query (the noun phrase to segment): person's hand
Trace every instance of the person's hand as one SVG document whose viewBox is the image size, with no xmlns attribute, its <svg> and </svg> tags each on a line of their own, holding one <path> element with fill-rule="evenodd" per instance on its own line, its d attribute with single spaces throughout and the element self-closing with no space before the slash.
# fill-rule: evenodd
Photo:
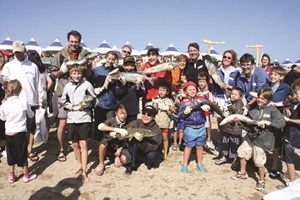
<svg viewBox="0 0 300 200">
<path fill-rule="evenodd" d="M 96 95 L 99 95 L 102 91 L 101 87 L 97 87 L 99 88 L 95 88 L 94 91 Z"/>
<path fill-rule="evenodd" d="M 112 78 L 109 74 L 106 78 L 105 82 L 112 83 L 116 80 L 112 79 Z M 122 79 L 120 78 L 119 78 L 120 80 Z"/>
<path fill-rule="evenodd" d="M 121 137 L 123 138 L 128 135 L 128 134 L 127 130 L 120 128 L 114 128 L 113 131 L 119 133 L 120 133 Z"/>
<path fill-rule="evenodd" d="M 208 70 L 208 72 L 210 76 L 215 73 L 215 69 L 212 69 Z"/>
<path fill-rule="evenodd" d="M 116 138 L 116 134 L 118 133 L 115 132 L 110 132 L 110 137 L 115 138 Z"/>
<path fill-rule="evenodd" d="M 223 83 L 222 86 L 223 90 L 224 89 L 230 88 L 230 85 L 227 83 Z"/>
<path fill-rule="evenodd" d="M 205 104 L 206 105 L 201 106 L 201 109 L 205 112 L 210 110 L 210 106 Z"/>
<path fill-rule="evenodd" d="M 285 121 L 288 122 L 290 121 L 290 118 L 284 116 Z"/>
<path fill-rule="evenodd" d="M 68 68 L 66 64 L 64 63 L 63 63 L 60 68 L 60 69 L 63 73 L 67 73 L 69 69 Z"/>
<path fill-rule="evenodd" d="M 267 126 L 271 125 L 271 122 L 270 121 L 262 120 L 261 122 L 260 120 L 257 124 L 257 126 L 261 128 L 265 128 L 265 126 Z"/>
<path fill-rule="evenodd" d="M 141 133 L 137 132 L 134 134 L 134 136 L 138 141 L 142 141 L 143 137 L 143 135 Z"/>
<path fill-rule="evenodd" d="M 122 148 L 118 148 L 114 155 L 117 156 L 121 156 Z"/>
<path fill-rule="evenodd" d="M 68 110 L 72 110 L 73 106 L 71 103 L 67 102 L 64 104 L 64 108 Z"/>
<path fill-rule="evenodd" d="M 184 110 L 183 114 L 184 113 L 186 115 L 190 114 L 190 113 L 192 110 L 193 109 L 189 106 L 187 106 Z"/>
<path fill-rule="evenodd" d="M 248 107 L 247 105 L 243 107 L 243 114 L 242 115 L 246 116 L 248 114 L 249 110 L 249 105 Z"/>
</svg>

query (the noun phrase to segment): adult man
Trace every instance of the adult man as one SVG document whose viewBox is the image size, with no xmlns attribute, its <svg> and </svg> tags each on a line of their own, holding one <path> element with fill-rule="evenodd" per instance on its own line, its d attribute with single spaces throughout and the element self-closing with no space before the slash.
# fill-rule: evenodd
<svg viewBox="0 0 300 200">
<path fill-rule="evenodd" d="M 42 104 L 43 91 L 39 76 L 40 74 L 38 68 L 35 64 L 28 60 L 25 54 L 26 50 L 24 42 L 17 40 L 12 45 L 14 56 L 15 59 L 5 64 L 2 71 L 2 75 L 7 76 L 10 81 L 15 79 L 19 80 L 22 86 L 22 90 L 19 98 L 30 105 L 32 110 L 34 113 L 38 106 L 41 106 Z M 28 157 L 33 161 L 37 161 L 39 158 L 37 154 L 32 151 L 33 144 L 34 138 L 34 133 L 36 126 L 35 117 L 27 119 L 28 143 L 28 153 L 29 153 Z"/>
<path fill-rule="evenodd" d="M 240 61 L 242 69 L 242 73 L 240 77 L 238 78 L 237 83 L 237 87 L 241 88 L 244 92 L 246 100 L 248 105 L 251 106 L 256 102 L 256 98 L 250 95 L 249 92 L 257 92 L 263 87 L 268 87 L 268 84 L 270 80 L 268 75 L 264 69 L 260 67 L 254 67 L 254 58 L 251 54 L 245 53 L 240 59 Z"/>
<path fill-rule="evenodd" d="M 88 53 L 88 51 L 84 49 L 80 46 L 81 35 L 78 31 L 72 30 L 67 34 L 68 45 L 55 55 L 52 61 L 52 70 L 51 75 L 52 79 L 58 78 L 57 85 L 55 92 L 59 99 L 58 102 L 60 102 L 60 98 L 62 94 L 64 87 L 69 81 L 69 77 L 68 68 L 63 61 L 74 60 L 80 60 L 84 58 Z M 67 111 L 60 105 L 58 117 L 59 119 L 59 124 L 57 130 L 57 136 L 59 143 L 60 150 L 57 159 L 62 162 L 66 161 L 66 157 L 64 153 L 64 145 L 63 147 L 64 140 L 64 136 L 66 125 Z M 91 66 L 91 62 L 88 62 L 86 72 L 85 72 L 88 77 L 92 75 Z"/>
<path fill-rule="evenodd" d="M 294 65 L 291 66 L 291 70 L 287 73 L 284 79 L 284 82 L 291 86 L 294 82 L 296 79 L 300 78 L 300 73 L 298 71 L 297 72 L 295 68 L 298 66 L 294 64 Z"/>
<path fill-rule="evenodd" d="M 130 45 L 125 44 L 122 48 L 121 53 L 121 57 L 124 58 L 131 55 L 132 51 L 132 49 Z"/>
<path fill-rule="evenodd" d="M 196 43 L 190 43 L 188 46 L 188 51 L 190 59 L 188 64 L 186 68 L 185 69 L 184 75 L 186 76 L 188 82 L 189 81 L 193 81 L 197 86 L 198 84 L 198 74 L 201 72 L 206 72 L 208 75 L 208 71 L 207 67 L 204 62 L 204 59 L 207 59 L 211 61 L 211 60 L 210 56 L 204 56 L 201 60 L 200 55 L 200 48 L 198 44 Z"/>
</svg>

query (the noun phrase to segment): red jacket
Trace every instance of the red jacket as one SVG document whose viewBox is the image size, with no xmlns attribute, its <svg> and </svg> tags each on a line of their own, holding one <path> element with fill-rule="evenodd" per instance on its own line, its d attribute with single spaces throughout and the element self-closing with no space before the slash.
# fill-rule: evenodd
<svg viewBox="0 0 300 200">
<path fill-rule="evenodd" d="M 154 73 L 149 77 L 156 78 L 154 85 L 153 87 L 147 80 L 144 82 L 145 88 L 145 98 L 144 98 L 146 102 L 150 101 L 158 96 L 158 86 L 161 82 L 165 82 L 169 84 L 171 87 L 172 83 L 172 76 L 170 71 L 166 71 L 162 72 Z M 141 70 L 144 71 L 144 70 L 152 67 L 148 61 L 142 68 Z M 154 66 L 160 64 L 158 61 Z"/>
</svg>

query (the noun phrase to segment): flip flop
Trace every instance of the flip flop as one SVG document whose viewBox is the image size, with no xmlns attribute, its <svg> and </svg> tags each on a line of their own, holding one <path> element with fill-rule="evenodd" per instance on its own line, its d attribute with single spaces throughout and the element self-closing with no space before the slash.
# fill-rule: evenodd
<svg viewBox="0 0 300 200">
<path fill-rule="evenodd" d="M 61 162 L 65 162 L 67 159 L 64 153 L 64 151 L 60 151 L 58 154 L 57 160 Z M 61 154 L 63 155 L 60 155 Z"/>
<path fill-rule="evenodd" d="M 39 160 L 39 157 L 36 152 L 32 152 L 28 154 L 28 158 L 32 161 L 35 162 Z"/>
</svg>

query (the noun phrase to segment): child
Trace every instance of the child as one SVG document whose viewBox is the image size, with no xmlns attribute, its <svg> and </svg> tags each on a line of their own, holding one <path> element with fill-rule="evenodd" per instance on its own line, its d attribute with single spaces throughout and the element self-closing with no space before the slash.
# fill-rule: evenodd
<svg viewBox="0 0 300 200">
<path fill-rule="evenodd" d="M 116 138 L 116 133 L 120 133 L 123 137 L 127 135 L 127 130 L 123 129 L 125 125 L 127 116 L 127 109 L 125 105 L 120 103 L 121 104 L 118 104 L 115 110 L 115 117 L 107 119 L 104 123 L 100 123 L 98 127 L 99 131 L 104 131 L 104 138 L 100 141 L 99 152 L 99 165 L 95 168 L 96 175 L 100 176 L 103 175 L 104 171 L 104 166 L 105 155 L 108 148 L 116 152 L 114 154 L 115 156 L 115 161 L 114 166 L 119 167 L 123 164 L 125 164 L 130 163 L 131 159 L 130 155 L 127 149 L 128 145 L 122 140 L 118 140 L 120 139 Z"/>
<path fill-rule="evenodd" d="M 77 162 L 77 166 L 72 172 L 74 176 L 81 171 L 82 179 L 83 184 L 89 180 L 86 173 L 87 169 L 88 145 L 87 141 L 90 135 L 91 130 L 92 126 L 92 118 L 91 120 L 92 109 L 87 105 L 84 106 L 82 102 L 87 93 L 96 99 L 93 86 L 87 81 L 82 77 L 83 70 L 82 66 L 78 65 L 71 65 L 69 71 L 71 80 L 65 87 L 62 95 L 61 100 L 65 105 L 65 109 L 69 110 L 68 111 L 67 116 L 67 124 L 68 140 L 72 141 L 72 145 L 75 155 Z M 75 111 L 74 106 L 78 107 Z"/>
<path fill-rule="evenodd" d="M 264 165 L 266 162 L 266 156 L 265 149 L 273 149 L 275 140 L 274 135 L 275 131 L 282 129 L 285 125 L 285 121 L 283 116 L 278 109 L 271 105 L 270 103 L 273 97 L 272 89 L 268 88 L 261 88 L 258 92 L 257 102 L 257 106 L 248 112 L 249 117 L 258 122 L 257 125 L 248 126 L 249 128 L 248 132 L 243 143 L 239 147 L 237 152 L 240 159 L 240 170 L 236 175 L 232 176 L 232 179 L 246 179 L 248 176 L 246 170 L 247 159 L 248 160 L 253 156 L 253 160 L 255 164 L 259 169 L 259 179 L 255 188 L 260 191 L 265 189 L 265 169 Z"/>
<path fill-rule="evenodd" d="M 285 83 L 282 82 L 285 76 L 285 71 L 282 67 L 278 66 L 274 66 L 271 70 L 270 75 L 270 87 L 271 87 L 274 94 L 274 96 L 272 100 L 272 104 L 275 106 L 280 106 L 280 104 L 287 99 L 288 95 L 290 92 L 290 86 Z M 277 166 L 279 158 L 279 150 L 281 146 L 282 136 L 282 130 L 275 135 L 275 143 L 273 153 L 272 166 L 270 172 L 269 177 L 273 179 L 277 178 L 279 175 L 277 172 Z M 278 109 L 282 112 L 283 112 L 283 109 Z"/>
<path fill-rule="evenodd" d="M 203 100 L 202 96 L 197 96 L 198 89 L 195 83 L 189 80 L 184 86 L 184 90 L 187 96 L 180 104 L 178 115 L 184 122 L 184 139 L 186 146 L 184 150 L 183 165 L 181 171 L 187 173 L 189 168 L 187 167 L 192 148 L 196 146 L 197 162 L 196 166 L 201 173 L 206 171 L 202 164 L 203 154 L 203 147 L 205 143 L 206 138 L 205 123 L 206 119 L 204 114 L 202 110 L 196 111 L 191 110 L 191 106 L 195 105 L 199 100 Z M 203 105 L 201 109 L 204 109 Z"/>
<path fill-rule="evenodd" d="M 287 117 L 285 117 L 287 124 L 283 130 L 283 135 L 282 154 L 282 158 L 284 162 L 286 162 L 287 167 L 290 179 L 291 182 L 296 180 L 295 166 L 294 163 L 296 155 L 295 150 L 295 148 L 300 148 L 300 108 L 299 104 L 300 100 L 300 84 L 299 80 L 297 80 L 291 85 L 292 92 L 297 101 L 296 104 L 293 104 L 290 106 L 291 116 Z M 288 183 L 287 186 L 289 185 Z"/>
<path fill-rule="evenodd" d="M 229 159 L 233 160 L 233 164 L 234 166 L 237 155 L 237 150 L 240 144 L 241 137 L 242 133 L 242 130 L 240 126 L 236 123 L 232 124 L 228 124 L 224 125 L 222 129 L 223 131 L 222 136 L 223 134 L 223 139 L 220 154 L 221 155 L 220 159 L 215 162 L 216 165 L 220 165 L 228 162 L 228 158 Z M 232 105 L 230 105 L 232 109 L 227 109 L 229 110 L 229 114 L 242 114 L 243 112 L 243 104 L 242 100 L 243 92 L 240 88 L 233 88 L 231 93 L 230 98 Z"/>
<path fill-rule="evenodd" d="M 174 113 L 175 109 L 174 104 L 172 99 L 168 97 L 170 90 L 170 85 L 164 82 L 161 82 L 158 86 L 158 97 L 152 100 L 152 102 L 145 105 L 152 105 L 157 108 L 158 112 L 155 118 L 156 123 L 158 124 L 161 129 L 163 140 L 163 158 L 166 159 L 168 154 L 169 140 L 168 135 L 169 129 L 172 129 L 174 125 L 172 113 Z"/>
<path fill-rule="evenodd" d="M 198 95 L 203 97 L 207 100 L 211 102 L 214 102 L 214 99 L 212 94 L 209 90 L 208 80 L 209 78 L 207 73 L 205 72 L 200 72 L 198 76 L 198 79 L 199 91 Z M 210 111 L 206 112 L 205 111 L 206 121 L 205 125 L 207 134 L 206 145 L 207 148 L 210 149 L 214 150 L 215 148 L 215 147 L 211 139 L 211 126 L 210 115 Z"/>
<path fill-rule="evenodd" d="M 177 116 L 174 120 L 174 130 L 173 139 L 172 150 L 177 151 L 181 146 L 183 138 L 183 129 L 184 131 L 183 123 Z M 176 85 L 174 89 L 175 89 L 173 96 L 175 100 L 174 103 L 176 111 L 177 110 L 179 109 L 179 105 L 180 103 L 186 95 L 184 93 L 183 89 L 185 82 L 181 80 L 179 80 Z M 179 138 L 178 136 L 179 133 Z"/>
<path fill-rule="evenodd" d="M 27 130 L 26 126 L 27 120 L 27 116 L 30 118 L 35 117 L 33 112 L 27 103 L 23 102 L 19 99 L 19 95 L 22 89 L 21 83 L 17 80 L 11 80 L 5 84 L 7 84 L 5 89 L 7 100 L 1 105 L 0 110 L 0 119 L 5 121 L 6 146 L 7 156 L 7 162 L 9 166 L 9 176 L 8 183 L 14 183 L 16 178 L 14 171 L 14 165 L 16 164 L 23 169 L 23 182 L 27 183 L 28 182 L 36 178 L 38 176 L 35 174 L 29 174 L 28 163 L 27 159 L 28 157 L 28 151 L 27 147 L 28 143 L 27 136 Z"/>
</svg>

